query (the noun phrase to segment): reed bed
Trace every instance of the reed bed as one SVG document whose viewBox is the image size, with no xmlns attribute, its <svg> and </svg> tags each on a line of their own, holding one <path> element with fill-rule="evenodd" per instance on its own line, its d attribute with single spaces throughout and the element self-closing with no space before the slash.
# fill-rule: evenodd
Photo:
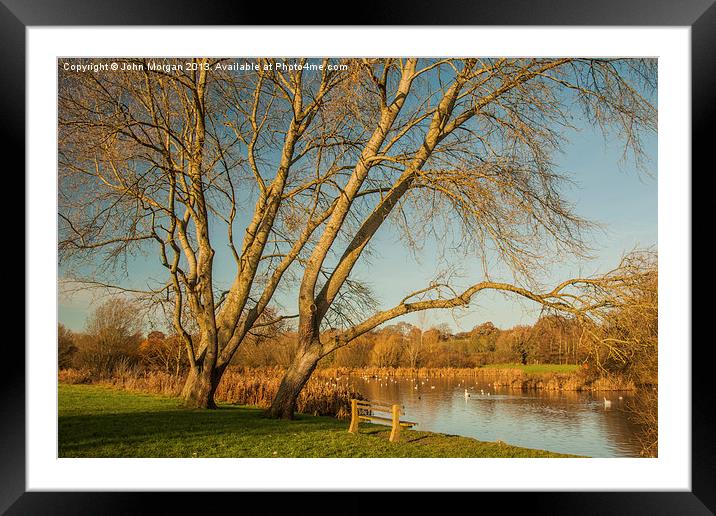
<svg viewBox="0 0 716 516">
<path fill-rule="evenodd" d="M 284 372 L 283 368 L 235 368 L 226 371 L 218 388 L 215 396 L 216 400 L 230 403 L 263 407 L 269 407 L 277 391 Z M 297 407 L 298 412 L 316 415 L 329 415 L 342 419 L 350 417 L 350 402 L 351 398 L 364 399 L 362 395 L 346 381 L 341 381 L 333 376 L 327 376 L 319 373 L 313 375 L 304 388 L 299 397 Z"/>
<path fill-rule="evenodd" d="M 366 368 L 358 369 L 340 368 L 319 370 L 321 375 L 340 379 L 351 375 L 367 378 L 404 377 L 439 378 L 470 377 L 478 381 L 490 383 L 495 387 L 504 387 L 516 390 L 589 391 L 632 391 L 637 389 L 632 381 L 616 376 L 600 377 L 594 378 L 580 370 L 570 373 L 553 373 L 549 372 L 529 373 L 517 368 L 497 368 L 479 367 L 477 368 Z"/>
<path fill-rule="evenodd" d="M 516 390 L 582 391 L 631 391 L 636 390 L 635 385 L 630 381 L 617 377 L 604 377 L 591 380 L 576 373 L 568 374 L 548 374 L 544 375 L 526 374 L 520 371 L 521 375 L 504 375 L 491 383 L 496 387 L 505 387 Z"/>
<path fill-rule="evenodd" d="M 392 368 L 381 368 L 377 367 L 359 368 L 354 369 L 343 367 L 341 368 L 330 368 L 318 369 L 315 374 L 331 377 L 341 378 L 347 376 L 382 377 L 429 377 L 434 378 L 447 377 L 482 376 L 486 370 L 481 368 L 408 368 L 404 367 Z"/>
<path fill-rule="evenodd" d="M 215 394 L 215 400 L 219 402 L 268 408 L 277 392 L 284 370 L 280 368 L 235 368 L 226 370 Z M 65 369 L 58 372 L 59 383 L 80 384 L 94 383 L 108 385 L 132 391 L 173 396 L 178 396 L 181 392 L 185 378 L 160 371 L 124 370 L 116 371 L 111 377 L 98 377 L 85 370 Z M 304 388 L 298 400 L 297 412 L 315 415 L 328 415 L 343 419 L 350 417 L 350 402 L 352 398 L 365 399 L 362 395 L 346 381 L 341 381 L 332 376 L 319 373 L 313 376 Z"/>
</svg>

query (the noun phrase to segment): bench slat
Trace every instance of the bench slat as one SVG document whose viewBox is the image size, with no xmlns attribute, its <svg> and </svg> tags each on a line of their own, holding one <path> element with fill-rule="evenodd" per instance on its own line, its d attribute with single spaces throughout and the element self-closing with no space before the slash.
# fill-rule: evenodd
<svg viewBox="0 0 716 516">
<path fill-rule="evenodd" d="M 366 421 L 383 421 L 388 423 L 392 423 L 392 418 L 386 418 L 375 416 L 366 416 L 360 415 L 359 418 Z M 401 426 L 411 427 L 418 424 L 417 422 L 403 421 L 398 421 Z"/>
<path fill-rule="evenodd" d="M 379 402 L 361 401 L 357 401 L 356 405 L 360 408 L 375 408 L 376 410 L 380 407 L 385 408 L 391 411 L 394 404 Z M 404 405 L 397 404 L 401 409 L 404 409 Z"/>
<path fill-rule="evenodd" d="M 387 422 L 392 423 L 392 419 L 390 418 L 381 417 L 375 416 L 369 416 L 359 415 L 359 418 L 362 419 L 371 421 L 374 420 L 383 421 Z"/>
<path fill-rule="evenodd" d="M 392 411 L 390 410 L 383 410 L 371 409 L 372 412 L 388 413 L 392 414 Z M 405 412 L 401 410 L 399 413 L 401 416 L 405 415 Z M 365 408 L 359 408 L 359 410 L 368 410 Z M 362 415 L 368 415 L 366 414 L 359 414 Z"/>
<path fill-rule="evenodd" d="M 371 406 L 360 406 L 356 407 L 360 410 L 371 410 L 383 412 L 392 412 L 392 407 L 383 407 L 377 406 L 379 407 Z"/>
<path fill-rule="evenodd" d="M 359 407 L 365 406 L 378 407 L 392 408 L 392 404 L 377 402 L 356 402 Z"/>
</svg>

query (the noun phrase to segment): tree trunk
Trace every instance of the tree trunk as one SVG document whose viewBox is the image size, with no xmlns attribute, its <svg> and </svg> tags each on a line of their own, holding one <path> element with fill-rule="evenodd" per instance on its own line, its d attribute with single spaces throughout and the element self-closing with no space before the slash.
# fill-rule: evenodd
<svg viewBox="0 0 716 516">
<path fill-rule="evenodd" d="M 215 402 L 214 396 L 225 369 L 224 367 L 210 368 L 196 367 L 198 368 L 191 368 L 182 392 L 182 397 L 184 401 L 184 405 L 189 408 L 217 409 Z"/>
<path fill-rule="evenodd" d="M 283 377 L 277 393 L 267 414 L 270 418 L 292 419 L 296 408 L 298 398 L 301 392 L 317 365 L 321 355 L 318 351 L 320 344 L 316 342 L 313 342 L 303 348 L 295 358 Z"/>
</svg>

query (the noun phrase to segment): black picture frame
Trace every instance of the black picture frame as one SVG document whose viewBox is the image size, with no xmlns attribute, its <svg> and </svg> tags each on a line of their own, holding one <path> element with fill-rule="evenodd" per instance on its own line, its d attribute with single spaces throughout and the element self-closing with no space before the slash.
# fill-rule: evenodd
<svg viewBox="0 0 716 516">
<path fill-rule="evenodd" d="M 280 24 L 283 19 L 295 24 L 328 25 L 454 25 L 691 26 L 692 118 L 692 169 L 708 175 L 712 145 L 710 128 L 716 117 L 716 6 L 713 0 L 670 1 L 666 0 L 537 1 L 529 0 L 494 0 L 469 3 L 458 0 L 442 0 L 437 6 L 423 0 L 401 0 L 372 5 L 363 3 L 349 18 L 331 6 L 285 7 L 280 21 L 262 3 L 196 2 L 181 0 L 140 1 L 80 0 L 0 0 L 0 64 L 3 68 L 0 84 L 1 125 L 3 155 L 18 159 L 17 167 L 5 169 L 11 174 L 24 169 L 24 154 L 17 150 L 25 148 L 25 31 L 30 26 L 101 25 L 221 25 Z M 279 512 L 281 504 L 304 503 L 311 507 L 321 503 L 318 493 L 306 494 L 311 500 L 297 502 L 291 497 L 280 499 L 268 494 L 168 493 L 26 492 L 25 439 L 25 352 L 18 344 L 8 342 L 4 350 L 7 366 L 0 376 L 0 510 L 12 514 L 120 514 L 154 512 L 148 498 L 159 502 L 165 514 L 177 507 L 182 514 L 203 507 L 207 497 L 216 505 L 228 497 L 242 497 L 242 504 L 263 503 L 270 513 Z M 713 346 L 705 342 L 692 343 L 692 490 L 688 492 L 472 493 L 461 496 L 479 497 L 480 504 L 510 500 L 509 504 L 526 502 L 532 514 L 708 514 L 716 512 L 716 430 L 713 392 L 708 382 L 714 357 Z M 342 512 L 358 512 L 366 493 L 351 493 L 341 500 Z M 401 507 L 407 510 L 424 504 L 421 493 L 402 498 Z M 695 174 L 683 179 L 693 181 Z"/>
</svg>

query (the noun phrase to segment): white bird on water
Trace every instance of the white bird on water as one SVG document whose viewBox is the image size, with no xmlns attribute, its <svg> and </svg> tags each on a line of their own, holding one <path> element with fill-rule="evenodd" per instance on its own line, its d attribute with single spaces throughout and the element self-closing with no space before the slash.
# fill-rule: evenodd
<svg viewBox="0 0 716 516">
<path fill-rule="evenodd" d="M 470 397 L 470 394 L 469 394 L 467 389 L 465 389 L 464 392 L 464 396 L 466 399 Z"/>
<path fill-rule="evenodd" d="M 612 401 L 605 399 L 607 398 L 603 398 L 604 400 L 604 407 L 606 408 L 610 408 L 611 406 Z"/>
</svg>

